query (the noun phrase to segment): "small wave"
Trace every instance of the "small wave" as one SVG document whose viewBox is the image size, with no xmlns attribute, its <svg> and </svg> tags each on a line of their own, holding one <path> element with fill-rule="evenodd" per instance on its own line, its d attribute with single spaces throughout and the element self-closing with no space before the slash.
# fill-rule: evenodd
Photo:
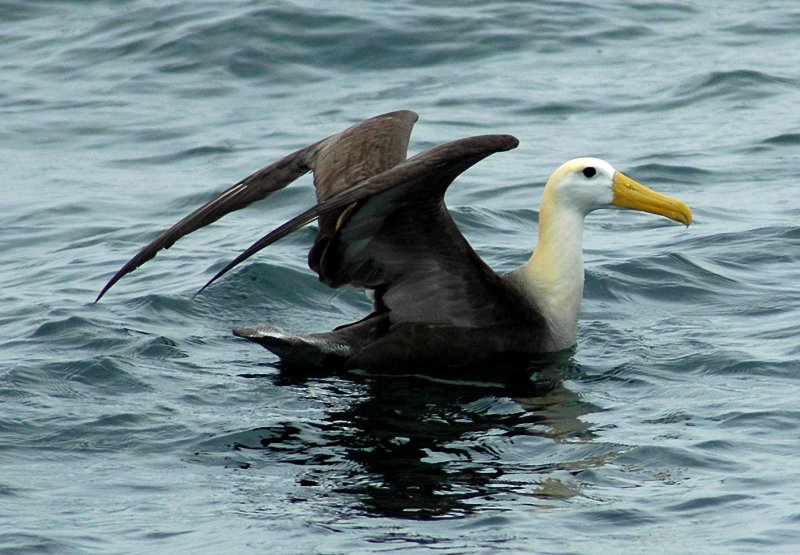
<svg viewBox="0 0 800 555">
<path fill-rule="evenodd" d="M 675 446 L 653 445 L 642 445 L 631 449 L 616 459 L 615 463 L 641 468 L 648 468 L 650 472 L 660 468 L 671 470 L 678 468 L 703 468 L 726 469 L 730 471 L 739 471 L 746 467 L 727 453 L 717 453 L 692 446 L 691 448 Z"/>
<path fill-rule="evenodd" d="M 699 9 L 687 3 L 681 3 L 670 1 L 657 1 L 652 1 L 637 3 L 632 3 L 626 6 L 626 8 L 632 10 L 640 12 L 648 18 L 657 18 L 662 21 L 684 20 L 688 16 L 693 16 L 699 12 Z"/>
<path fill-rule="evenodd" d="M 121 392 L 141 392 L 149 389 L 147 385 L 135 377 L 135 373 L 130 371 L 132 366 L 124 363 L 122 359 L 115 356 L 104 355 L 93 357 L 41 364 L 37 372 L 20 367 L 12 370 L 4 378 L 11 383 L 15 383 L 23 390 L 35 391 L 40 395 L 44 393 L 53 398 L 70 399 L 82 399 L 95 398 L 101 394 L 117 395 Z"/>
<path fill-rule="evenodd" d="M 692 78 L 678 87 L 674 94 L 676 101 L 681 103 L 696 102 L 710 98 L 729 97 L 751 101 L 756 98 L 761 98 L 773 95 L 784 89 L 797 87 L 797 79 L 788 78 L 754 70 L 741 69 L 737 70 L 711 72 L 705 75 Z"/>
<path fill-rule="evenodd" d="M 800 82 L 798 79 L 749 69 L 739 69 L 726 71 L 714 71 L 692 76 L 670 89 L 656 94 L 644 101 L 639 98 L 634 102 L 619 102 L 609 103 L 603 111 L 617 113 L 642 112 L 657 114 L 721 99 L 735 100 L 751 104 L 756 100 L 770 97 L 795 90 Z"/>
<path fill-rule="evenodd" d="M 776 146 L 795 146 L 800 145 L 800 133 L 784 133 L 766 139 L 761 142 L 765 145 Z"/>
<path fill-rule="evenodd" d="M 141 357 L 162 360 L 169 358 L 187 358 L 188 354 L 172 339 L 164 336 L 157 336 L 157 337 L 149 339 L 142 345 L 136 349 L 136 355 Z"/>
<path fill-rule="evenodd" d="M 728 413 L 717 416 L 715 420 L 720 421 L 720 426 L 747 430 L 756 429 L 764 427 L 779 432 L 789 432 L 797 430 L 800 419 L 800 412 L 788 410 L 752 410 L 746 411 L 742 410 Z"/>
<path fill-rule="evenodd" d="M 673 253 L 608 264 L 595 268 L 587 274 L 586 294 L 587 298 L 598 300 L 620 300 L 635 297 L 662 301 L 666 303 L 695 304 L 713 299 L 732 288 L 742 288 L 741 284 L 703 262 L 698 258 L 683 254 Z"/>
<path fill-rule="evenodd" d="M 108 322 L 76 316 L 71 316 L 66 318 L 53 320 L 43 323 L 31 334 L 30 339 L 38 343 L 45 344 L 52 348 L 76 348 L 105 353 L 118 353 L 126 349 L 131 340 L 131 335 L 127 331 L 109 327 Z"/>
<path fill-rule="evenodd" d="M 563 102 L 549 101 L 538 104 L 536 103 L 527 104 L 521 107 L 511 110 L 511 113 L 523 117 L 533 117 L 550 116 L 559 118 L 589 112 L 597 112 L 601 111 L 605 105 L 600 103 L 586 100 L 579 102 Z"/>
<path fill-rule="evenodd" d="M 599 47 L 615 42 L 624 41 L 634 41 L 643 37 L 651 36 L 654 32 L 648 26 L 642 25 L 619 25 L 612 28 L 607 28 L 585 33 L 580 33 L 568 35 L 563 39 L 565 43 L 584 46 Z"/>
<path fill-rule="evenodd" d="M 720 506 L 733 503 L 737 505 L 737 510 L 741 510 L 742 501 L 750 500 L 754 499 L 753 496 L 741 494 L 724 494 L 715 496 L 700 497 L 683 502 L 678 503 L 666 508 L 668 510 L 679 512 L 695 513 L 700 512 L 704 513 L 710 509 L 720 510 Z"/>
<path fill-rule="evenodd" d="M 770 16 L 774 17 L 775 13 L 765 6 L 768 12 L 761 14 L 753 15 L 748 22 L 732 25 L 723 29 L 732 36 L 741 39 L 741 37 L 773 37 L 783 35 L 789 35 L 796 38 L 797 29 L 800 24 L 800 16 L 796 13 L 784 13 L 770 21 Z"/>
<path fill-rule="evenodd" d="M 111 164 L 122 167 L 132 165 L 137 165 L 145 163 L 152 165 L 167 165 L 174 164 L 181 161 L 197 158 L 207 158 L 230 153 L 234 150 L 229 144 L 214 146 L 210 145 L 195 147 L 171 153 L 152 156 L 116 159 Z"/>
<path fill-rule="evenodd" d="M 636 165 L 630 170 L 631 175 L 635 175 L 644 182 L 664 182 L 701 183 L 710 176 L 713 175 L 713 172 L 694 166 L 660 163 L 647 163 Z"/>
<path fill-rule="evenodd" d="M 334 466 L 341 463 L 341 456 L 335 443 L 329 439 L 323 427 L 311 422 L 285 422 L 267 426 L 213 436 L 198 443 L 193 448 L 194 454 L 191 458 L 192 462 L 208 465 L 241 468 L 258 468 L 272 465 L 278 462 L 314 467 L 324 466 L 328 472 L 335 472 Z"/>
</svg>

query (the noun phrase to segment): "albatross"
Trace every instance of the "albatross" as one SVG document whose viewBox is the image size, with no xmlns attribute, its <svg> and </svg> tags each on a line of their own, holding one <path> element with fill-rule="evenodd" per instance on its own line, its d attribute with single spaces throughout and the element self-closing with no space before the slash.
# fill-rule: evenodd
<svg viewBox="0 0 800 555">
<path fill-rule="evenodd" d="M 506 274 L 493 271 L 468 244 L 444 204 L 444 194 L 457 176 L 489 155 L 515 148 L 519 141 L 511 135 L 482 135 L 452 141 L 407 158 L 408 141 L 418 114 L 404 109 L 374 117 L 297 151 L 247 177 L 163 232 L 117 271 L 97 296 L 97 302 L 115 283 L 185 235 L 276 192 L 308 172 L 313 172 L 317 203 L 258 240 L 215 275 L 204 288 L 260 250 L 316 219 L 319 228 L 308 255 L 309 266 L 327 286 L 336 288 L 348 285 L 367 290 L 373 300 L 372 311 L 360 320 L 325 332 L 292 334 L 270 323 L 234 330 L 235 335 L 265 346 L 289 366 L 371 370 L 451 368 L 476 365 L 504 355 L 532 356 L 574 347 L 584 282 L 582 239 L 585 216 L 601 208 L 637 210 L 664 216 L 688 226 L 693 218 L 687 204 L 644 187 L 599 158 L 578 158 L 562 164 L 548 179 L 540 203 L 538 243 L 528 261 Z"/>
</svg>

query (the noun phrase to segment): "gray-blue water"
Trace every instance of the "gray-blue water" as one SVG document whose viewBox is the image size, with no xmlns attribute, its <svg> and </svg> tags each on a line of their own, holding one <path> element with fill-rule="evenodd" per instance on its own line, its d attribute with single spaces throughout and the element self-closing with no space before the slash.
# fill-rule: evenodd
<svg viewBox="0 0 800 555">
<path fill-rule="evenodd" d="M 795 553 L 800 543 L 800 154 L 800 6 L 791 0 L 729 2 L 345 1 L 2 1 L 0 11 L 0 552 L 367 553 Z M 359 292 L 326 290 L 304 265 L 313 226 L 275 245 L 196 298 L 191 295 L 221 266 L 263 233 L 308 206 L 313 197 L 308 179 L 179 243 L 122 281 L 97 306 L 91 301 L 114 271 L 157 233 L 234 182 L 279 157 L 367 117 L 399 108 L 420 112 L 411 151 L 472 134 L 511 133 L 522 139 L 518 150 L 493 156 L 464 175 L 451 189 L 447 201 L 468 239 L 491 265 L 505 271 L 526 259 L 536 239 L 536 211 L 545 178 L 564 160 L 580 155 L 601 155 L 630 176 L 692 206 L 696 222 L 687 229 L 656 216 L 612 211 L 589 216 L 585 244 L 587 283 L 577 349 L 497 388 L 409 379 L 285 372 L 265 350 L 230 336 L 230 328 L 267 320 L 294 331 L 327 329 L 363 315 L 369 305 Z"/>
</svg>

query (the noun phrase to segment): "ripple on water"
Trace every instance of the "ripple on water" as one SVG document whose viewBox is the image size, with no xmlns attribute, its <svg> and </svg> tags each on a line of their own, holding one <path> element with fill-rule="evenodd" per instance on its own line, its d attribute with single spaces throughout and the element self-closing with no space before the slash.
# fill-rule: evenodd
<svg viewBox="0 0 800 555">
<path fill-rule="evenodd" d="M 767 138 L 760 142 L 764 145 L 773 146 L 795 146 L 800 145 L 800 133 L 783 133 Z"/>
<path fill-rule="evenodd" d="M 738 411 L 722 414 L 715 418 L 717 419 L 723 427 L 750 430 L 755 430 L 764 428 L 768 428 L 777 432 L 785 432 L 793 430 L 797 430 L 800 419 L 800 411 L 780 410 L 751 410 L 749 411 Z"/>
<path fill-rule="evenodd" d="M 601 467 L 620 453 L 617 445 L 593 440 L 582 417 L 599 408 L 581 400 L 559 380 L 546 376 L 544 383 L 535 383 L 527 396 L 518 382 L 513 396 L 497 395 L 496 388 L 470 387 L 454 383 L 444 390 L 441 383 L 416 379 L 366 376 L 337 382 L 336 406 L 318 417 L 306 413 L 303 417 L 259 427 L 216 435 L 198 442 L 188 460 L 205 465 L 219 465 L 244 471 L 274 468 L 277 462 L 293 466 L 294 481 L 313 490 L 353 496 L 368 514 L 416 519 L 462 515 L 482 509 L 500 509 L 507 495 L 523 495 L 536 504 L 558 504 L 583 494 L 572 473 L 592 467 Z M 319 388 L 324 382 L 314 382 L 306 387 Z M 330 381 L 320 393 L 335 383 Z M 324 394 L 320 399 L 334 399 Z"/>
<path fill-rule="evenodd" d="M 796 86 L 797 80 L 755 70 L 741 69 L 726 71 L 712 71 L 705 75 L 694 77 L 678 86 L 675 95 L 685 102 L 694 104 L 701 101 L 707 101 L 721 97 L 728 97 L 751 102 L 755 99 L 778 95 L 784 88 Z"/>
<path fill-rule="evenodd" d="M 42 324 L 30 335 L 32 340 L 49 346 L 53 349 L 57 346 L 61 348 L 76 347 L 107 353 L 119 350 L 128 346 L 132 335 L 129 331 L 122 329 L 115 330 L 116 337 L 110 336 L 108 322 L 77 316 L 69 316 L 67 317 L 49 321 Z"/>
<path fill-rule="evenodd" d="M 132 371 L 136 367 L 121 358 L 102 355 L 91 359 L 82 359 L 49 363 L 42 366 L 40 377 L 49 387 L 52 395 L 61 396 L 68 398 L 90 397 L 100 392 L 115 394 L 122 392 L 140 392 L 149 390 L 148 385 L 137 377 L 138 372 Z"/>
<path fill-rule="evenodd" d="M 0 521 L 13 532 L 0 534 L 0 552 L 248 551 L 267 542 L 274 551 L 606 552 L 790 552 L 800 539 L 796 494 L 797 378 L 800 373 L 798 262 L 800 231 L 793 164 L 798 146 L 796 57 L 799 16 L 793 3 L 579 2 L 382 2 L 127 2 L 0 2 L 0 40 L 10 55 L 0 58 L 0 74 L 15 87 L 0 93 L 4 182 L 0 213 L 3 302 L 0 383 Z M 521 262 L 535 237 L 536 197 L 548 169 L 581 152 L 598 152 L 625 163 L 634 177 L 687 201 L 697 217 L 689 231 L 648 216 L 625 215 L 626 234 L 609 211 L 587 219 L 587 280 L 578 347 L 555 369 L 525 368 L 531 375 L 508 381 L 496 367 L 479 375 L 419 378 L 291 372 L 256 346 L 230 339 L 228 328 L 265 320 L 296 330 L 329 328 L 367 313 L 369 305 L 359 293 L 326 290 L 306 268 L 304 256 L 315 230 L 306 227 L 194 298 L 192 294 L 241 247 L 312 201 L 311 187 L 292 188 L 181 243 L 120 284 L 101 304 L 90 304 L 106 278 L 155 234 L 254 169 L 363 117 L 403 107 L 420 111 L 412 152 L 463 135 L 509 131 L 524 140 L 517 155 L 492 157 L 475 167 L 448 196 L 458 222 L 491 266 L 505 269 Z"/>
</svg>

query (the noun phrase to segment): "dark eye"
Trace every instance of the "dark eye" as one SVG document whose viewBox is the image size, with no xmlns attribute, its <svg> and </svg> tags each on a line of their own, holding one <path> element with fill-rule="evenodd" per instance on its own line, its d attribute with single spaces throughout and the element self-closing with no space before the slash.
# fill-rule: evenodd
<svg viewBox="0 0 800 555">
<path fill-rule="evenodd" d="M 595 168 L 593 167 L 585 167 L 582 172 L 585 177 L 587 178 L 591 178 L 595 176 L 597 172 Z"/>
</svg>

